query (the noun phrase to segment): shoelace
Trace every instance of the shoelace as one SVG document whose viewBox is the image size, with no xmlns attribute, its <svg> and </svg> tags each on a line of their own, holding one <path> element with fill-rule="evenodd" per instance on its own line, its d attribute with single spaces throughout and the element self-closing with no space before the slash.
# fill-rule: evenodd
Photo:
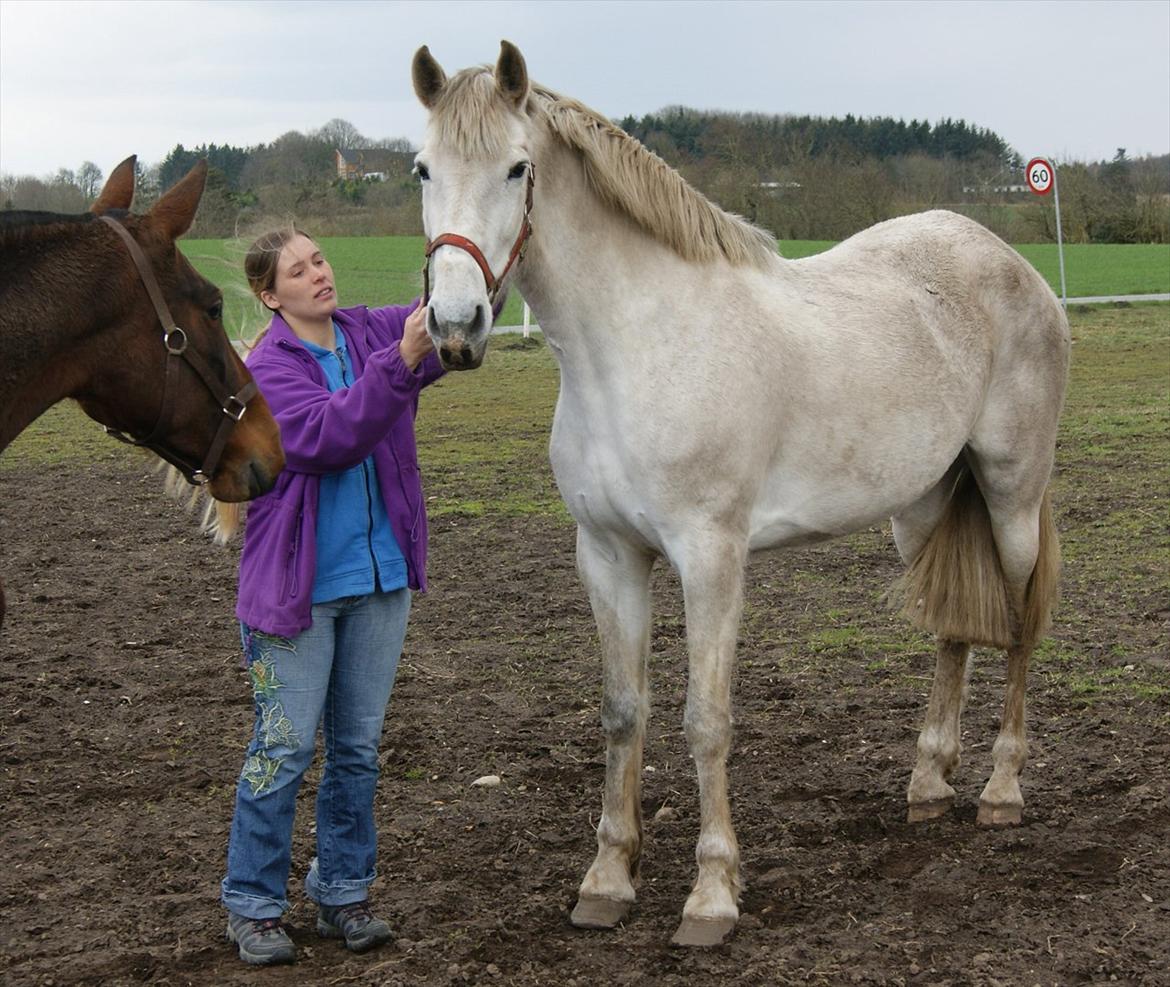
<svg viewBox="0 0 1170 987">
<path fill-rule="evenodd" d="M 279 931 L 281 927 L 281 921 L 278 917 L 260 920 L 253 920 L 253 928 L 262 935 L 266 935 L 272 932 Z"/>
<path fill-rule="evenodd" d="M 357 921 L 370 922 L 373 918 L 372 911 L 367 901 L 361 901 L 339 907 L 337 912 L 337 916 L 342 922 Z"/>
</svg>

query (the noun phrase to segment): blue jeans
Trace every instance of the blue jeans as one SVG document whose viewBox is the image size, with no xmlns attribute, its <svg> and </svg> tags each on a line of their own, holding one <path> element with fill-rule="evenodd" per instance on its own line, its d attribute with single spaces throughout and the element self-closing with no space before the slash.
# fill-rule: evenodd
<svg viewBox="0 0 1170 987">
<path fill-rule="evenodd" d="M 227 860 L 227 873 L 221 885 L 222 903 L 233 912 L 254 919 L 279 917 L 288 907 L 286 892 L 291 862 L 292 832 L 297 791 L 314 754 L 318 724 L 324 740 L 325 764 L 316 802 L 317 852 L 304 883 L 308 896 L 319 904 L 336 906 L 366 900 L 368 885 L 375 879 L 376 831 L 372 809 L 378 775 L 378 745 L 405 635 L 411 600 L 409 588 L 391 592 L 344 598 L 312 606 L 312 626 L 293 639 L 274 637 L 242 625 L 245 658 L 249 667 L 255 703 L 255 727 L 238 785 Z"/>
</svg>

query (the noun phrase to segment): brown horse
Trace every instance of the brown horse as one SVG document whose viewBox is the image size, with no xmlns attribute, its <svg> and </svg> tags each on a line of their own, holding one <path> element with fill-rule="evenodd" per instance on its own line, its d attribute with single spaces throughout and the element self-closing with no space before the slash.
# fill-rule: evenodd
<svg viewBox="0 0 1170 987">
<path fill-rule="evenodd" d="M 284 463 L 277 423 L 222 328 L 222 292 L 196 272 L 174 243 L 192 224 L 205 183 L 207 167 L 202 161 L 141 217 L 127 213 L 134 193 L 135 157 L 128 158 L 114 170 L 90 213 L 74 216 L 32 212 L 0 213 L 0 451 L 45 410 L 63 398 L 75 398 L 85 412 L 118 438 L 149 448 L 219 500 L 240 502 L 269 491 Z M 5 612 L 0 588 L 0 623 Z"/>
</svg>

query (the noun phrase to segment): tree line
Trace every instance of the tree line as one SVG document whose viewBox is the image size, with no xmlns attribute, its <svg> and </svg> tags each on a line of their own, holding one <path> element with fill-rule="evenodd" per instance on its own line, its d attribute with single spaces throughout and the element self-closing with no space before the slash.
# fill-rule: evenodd
<svg viewBox="0 0 1170 987">
<path fill-rule="evenodd" d="M 830 118 L 698 111 L 677 105 L 641 117 L 625 116 L 618 124 L 720 205 L 772 231 L 782 239 L 840 240 L 882 219 L 930 208 L 951 208 L 980 221 L 1011 242 L 1032 242 L 1056 239 L 1052 198 L 1039 199 L 1024 191 L 1022 156 L 993 131 L 950 118 L 933 123 L 888 118 Z M 307 134 L 292 130 L 271 142 L 247 148 L 211 143 L 189 148 L 177 144 L 160 163 L 140 164 L 136 209 L 142 209 L 183 176 L 200 157 L 210 162 L 208 184 L 192 236 L 237 236 L 293 218 L 319 235 L 416 235 L 422 233 L 419 194 L 410 173 L 411 144 L 404 138 L 369 139 L 346 120 L 334 119 Z M 1132 159 L 1120 147 L 1111 161 L 1058 163 L 1064 237 L 1071 242 L 1170 242 L 1170 155 Z M 101 189 L 102 171 L 88 160 L 75 171 L 64 169 L 46 178 L 0 175 L 0 207 L 80 213 Z M 336 150 L 383 150 L 391 165 L 380 180 L 346 180 L 336 174 Z"/>
</svg>

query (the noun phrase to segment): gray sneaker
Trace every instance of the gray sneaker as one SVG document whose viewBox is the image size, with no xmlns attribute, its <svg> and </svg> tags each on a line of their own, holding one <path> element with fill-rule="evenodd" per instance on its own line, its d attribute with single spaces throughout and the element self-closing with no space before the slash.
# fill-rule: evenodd
<svg viewBox="0 0 1170 987">
<path fill-rule="evenodd" d="M 339 906 L 319 906 L 317 925 L 318 935 L 324 938 L 344 939 L 346 947 L 353 952 L 362 953 L 392 939 L 392 933 L 388 923 L 373 916 L 367 900 Z"/>
<path fill-rule="evenodd" d="M 227 934 L 229 941 L 238 944 L 239 959 L 254 965 L 269 965 L 293 963 L 296 957 L 295 946 L 283 928 L 280 918 L 251 919 L 229 911 Z"/>
</svg>

